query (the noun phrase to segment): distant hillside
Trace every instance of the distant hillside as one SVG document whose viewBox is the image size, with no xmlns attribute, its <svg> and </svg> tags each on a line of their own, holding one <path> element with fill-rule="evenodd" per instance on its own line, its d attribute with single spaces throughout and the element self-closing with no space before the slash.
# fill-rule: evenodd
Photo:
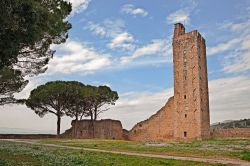
<svg viewBox="0 0 250 166">
<path fill-rule="evenodd" d="M 227 120 L 222 122 L 216 123 L 211 125 L 211 128 L 218 128 L 222 129 L 235 128 L 250 128 L 250 119 L 243 119 L 241 120 Z"/>
</svg>

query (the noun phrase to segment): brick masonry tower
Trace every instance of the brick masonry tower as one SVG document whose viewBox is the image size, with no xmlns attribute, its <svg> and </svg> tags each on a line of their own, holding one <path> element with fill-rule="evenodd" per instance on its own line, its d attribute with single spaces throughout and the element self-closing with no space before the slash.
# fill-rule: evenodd
<svg viewBox="0 0 250 166">
<path fill-rule="evenodd" d="M 201 139 L 206 138 L 210 136 L 210 129 L 209 106 L 208 84 L 207 73 L 206 50 L 206 46 L 204 38 L 200 34 L 197 30 L 185 33 L 185 27 L 180 23 L 175 24 L 173 42 L 173 52 L 174 74 L 174 106 L 175 110 L 174 123 L 174 139 L 180 140 L 187 139 Z"/>
<path fill-rule="evenodd" d="M 206 50 L 205 40 L 204 39 L 197 30 L 186 33 L 183 25 L 179 23 L 175 24 L 173 43 L 173 51 L 174 73 L 174 94 L 160 110 L 147 119 L 136 124 L 129 132 L 127 139 L 139 141 L 158 141 L 181 140 L 198 140 L 210 137 L 210 128 L 209 107 L 208 84 L 207 73 Z"/>
</svg>

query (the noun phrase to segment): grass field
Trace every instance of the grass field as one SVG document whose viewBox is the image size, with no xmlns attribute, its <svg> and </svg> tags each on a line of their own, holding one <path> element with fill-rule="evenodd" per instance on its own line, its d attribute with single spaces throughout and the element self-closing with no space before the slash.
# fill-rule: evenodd
<svg viewBox="0 0 250 166">
<path fill-rule="evenodd" d="M 219 164 L 212 164 L 196 162 L 188 161 L 184 161 L 165 159 L 161 159 L 145 157 L 133 156 L 96 152 L 91 152 L 82 150 L 62 149 L 63 148 L 49 147 L 41 146 L 22 143 L 17 143 L 5 141 L 0 141 L 0 166 L 107 166 L 152 166 L 165 165 L 188 166 L 200 166 L 221 165 Z M 116 144 L 118 148 L 124 147 L 127 142 L 123 141 L 92 141 L 88 140 L 84 141 L 75 140 L 70 142 L 65 140 L 47 140 L 44 142 L 52 142 L 63 143 L 67 142 L 70 144 L 74 144 L 74 146 L 83 146 L 87 145 L 93 147 L 97 147 L 94 145 L 98 145 L 102 148 L 112 146 L 110 147 L 114 148 Z M 131 141 L 129 144 L 133 144 Z M 134 144 L 137 145 L 137 143 Z"/>
<path fill-rule="evenodd" d="M 163 143 L 159 144 L 153 143 L 155 144 L 128 141 L 106 140 L 89 140 L 77 139 L 73 140 L 65 139 L 46 139 L 44 140 L 40 140 L 40 142 L 71 146 L 78 147 L 92 148 L 110 150 L 130 151 L 135 152 L 152 153 L 169 155 L 178 156 L 189 156 L 196 157 L 209 158 L 226 159 L 224 158 L 247 160 L 245 161 L 250 161 L 250 139 L 212 139 L 201 141 L 195 141 L 187 143 L 183 142 L 175 143 Z"/>
</svg>

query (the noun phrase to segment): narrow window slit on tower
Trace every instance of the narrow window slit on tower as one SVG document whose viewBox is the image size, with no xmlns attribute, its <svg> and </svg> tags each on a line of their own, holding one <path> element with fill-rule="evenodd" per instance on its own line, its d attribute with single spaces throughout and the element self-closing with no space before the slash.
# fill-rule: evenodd
<svg viewBox="0 0 250 166">
<path fill-rule="evenodd" d="M 185 114 L 185 118 L 187 118 L 187 114 Z"/>
<path fill-rule="evenodd" d="M 187 137 L 187 133 L 188 132 L 184 131 L 184 137 Z"/>
<path fill-rule="evenodd" d="M 184 95 L 184 99 L 186 99 L 186 95 Z"/>
</svg>

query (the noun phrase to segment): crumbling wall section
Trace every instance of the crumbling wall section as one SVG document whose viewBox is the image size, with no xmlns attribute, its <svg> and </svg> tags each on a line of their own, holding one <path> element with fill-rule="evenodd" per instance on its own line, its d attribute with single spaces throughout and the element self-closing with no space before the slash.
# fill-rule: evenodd
<svg viewBox="0 0 250 166">
<path fill-rule="evenodd" d="M 174 97 L 171 97 L 168 101 L 165 106 L 160 109 L 157 113 L 153 115 L 148 119 L 144 121 L 137 123 L 129 132 L 128 138 L 129 140 L 140 141 L 153 141 L 151 142 L 160 141 L 165 141 L 172 140 L 173 138 L 173 131 L 174 107 Z"/>
<path fill-rule="evenodd" d="M 75 138 L 89 139 L 93 138 L 104 139 L 117 139 L 119 140 L 126 139 L 126 134 L 123 129 L 122 126 L 121 122 L 117 120 L 105 119 L 103 120 L 93 121 L 89 120 L 73 121 L 72 121 L 71 125 L 73 126 L 63 134 L 64 137 Z"/>
</svg>

